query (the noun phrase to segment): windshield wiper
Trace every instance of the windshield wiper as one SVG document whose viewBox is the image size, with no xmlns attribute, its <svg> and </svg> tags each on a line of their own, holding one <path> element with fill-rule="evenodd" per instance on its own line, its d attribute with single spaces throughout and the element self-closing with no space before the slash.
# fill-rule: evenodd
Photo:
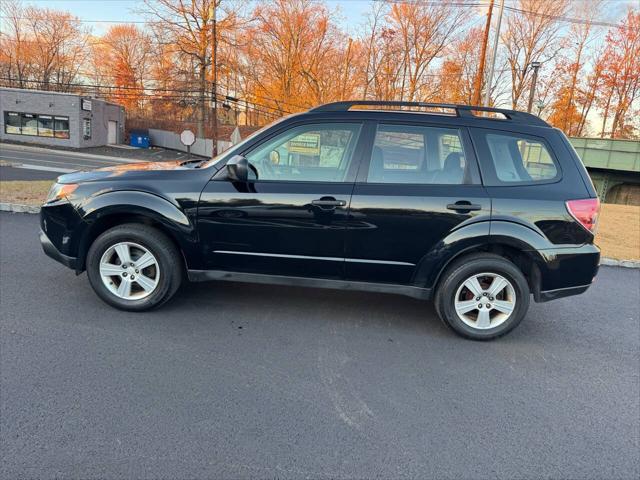
<svg viewBox="0 0 640 480">
<path fill-rule="evenodd" d="M 180 163 L 180 166 L 182 166 L 195 163 L 201 164 L 209 160 L 210 159 L 191 159 L 189 160 L 185 160 Z M 194 168 L 198 168 L 201 166 L 199 165 L 195 165 Z"/>
</svg>

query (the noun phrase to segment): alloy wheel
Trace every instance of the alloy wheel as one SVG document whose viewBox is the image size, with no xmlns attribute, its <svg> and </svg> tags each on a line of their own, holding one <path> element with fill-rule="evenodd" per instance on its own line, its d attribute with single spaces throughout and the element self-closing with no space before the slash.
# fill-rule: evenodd
<svg viewBox="0 0 640 480">
<path fill-rule="evenodd" d="M 516 304 L 516 292 L 511 282 L 504 277 L 494 273 L 480 273 L 470 277 L 461 284 L 456 293 L 454 303 L 454 308 L 460 320 L 470 327 L 476 329 L 484 330 L 497 327 L 507 321 L 514 311 Z"/>
<path fill-rule="evenodd" d="M 157 288 L 160 277 L 160 270 L 158 262 L 154 255 L 146 248 L 139 244 L 131 242 L 120 242 L 109 247 L 102 256 L 99 264 L 100 274 L 103 283 L 109 291 L 118 297 L 127 300 L 137 300 L 145 298 Z"/>
</svg>

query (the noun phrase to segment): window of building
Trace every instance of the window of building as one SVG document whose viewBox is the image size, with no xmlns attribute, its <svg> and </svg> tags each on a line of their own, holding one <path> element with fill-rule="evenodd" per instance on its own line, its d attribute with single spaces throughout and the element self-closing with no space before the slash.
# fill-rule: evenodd
<svg viewBox="0 0 640 480">
<path fill-rule="evenodd" d="M 48 115 L 16 112 L 5 112 L 5 133 L 10 134 L 30 136 L 51 137 L 69 139 L 69 117 L 55 116 Z"/>
<path fill-rule="evenodd" d="M 21 117 L 19 113 L 13 112 L 8 112 L 5 116 L 5 132 L 12 134 L 21 134 Z"/>
<path fill-rule="evenodd" d="M 54 135 L 54 124 L 53 117 L 48 115 L 38 115 L 38 136 L 53 137 Z"/>
<path fill-rule="evenodd" d="M 37 116 L 33 114 L 22 114 L 22 126 L 21 131 L 22 135 L 29 135 L 38 136 L 38 125 Z"/>
<path fill-rule="evenodd" d="M 56 116 L 54 124 L 55 126 L 55 138 L 69 139 L 69 121 L 68 117 L 64 117 Z"/>
<path fill-rule="evenodd" d="M 467 166 L 459 132 L 455 129 L 421 126 L 380 124 L 375 139 L 367 180 L 370 183 L 425 184 L 463 184 Z"/>
</svg>

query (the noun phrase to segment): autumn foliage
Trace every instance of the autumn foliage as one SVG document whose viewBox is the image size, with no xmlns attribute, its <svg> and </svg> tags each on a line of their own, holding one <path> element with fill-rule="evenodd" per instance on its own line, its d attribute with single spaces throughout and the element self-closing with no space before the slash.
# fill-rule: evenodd
<svg viewBox="0 0 640 480">
<path fill-rule="evenodd" d="M 488 90 L 490 105 L 527 109 L 533 76 L 531 62 L 542 62 L 532 111 L 572 136 L 640 137 L 640 9 L 629 9 L 617 18 L 605 18 L 606 0 L 515 0 L 506 4 L 492 84 L 486 83 L 486 69 L 480 70 L 483 39 L 492 44 L 495 35 L 496 7 L 486 35 L 487 2 L 433 1 L 372 1 L 359 26 L 347 25 L 344 14 L 334 4 L 318 0 L 275 0 L 252 2 L 233 0 L 144 0 L 137 5 L 136 18 L 147 23 L 131 24 L 121 23 L 93 30 L 70 13 L 7 1 L 2 2 L 3 27 L 0 36 L 0 85 L 74 92 L 102 97 L 125 106 L 130 117 L 144 117 L 150 122 L 192 122 L 205 135 L 211 122 L 215 81 L 217 114 L 220 124 L 261 124 L 317 104 L 351 98 L 462 103 L 471 105 Z M 491 60 L 489 48 L 485 57 L 487 65 Z M 214 45 L 217 69 L 213 68 Z"/>
</svg>

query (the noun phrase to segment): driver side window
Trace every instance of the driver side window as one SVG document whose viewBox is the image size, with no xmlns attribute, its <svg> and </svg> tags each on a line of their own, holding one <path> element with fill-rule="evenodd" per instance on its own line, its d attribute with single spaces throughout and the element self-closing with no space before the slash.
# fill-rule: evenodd
<svg viewBox="0 0 640 480">
<path fill-rule="evenodd" d="M 246 158 L 257 171 L 259 180 L 315 182 L 341 182 L 345 181 L 361 128 L 361 124 L 351 123 L 304 124 L 290 129 L 265 142 L 247 154 Z M 255 177 L 255 172 L 250 172 L 250 177 Z"/>
</svg>

